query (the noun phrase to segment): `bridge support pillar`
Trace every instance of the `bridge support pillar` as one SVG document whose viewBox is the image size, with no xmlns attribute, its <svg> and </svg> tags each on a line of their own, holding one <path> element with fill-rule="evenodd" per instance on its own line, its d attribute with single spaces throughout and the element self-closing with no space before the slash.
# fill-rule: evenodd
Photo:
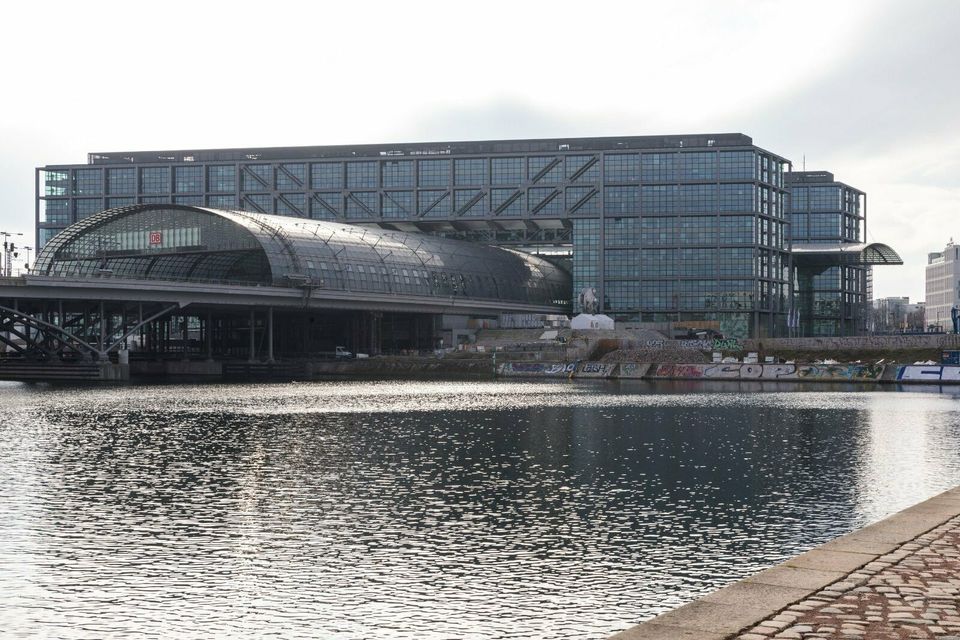
<svg viewBox="0 0 960 640">
<path fill-rule="evenodd" d="M 208 312 L 206 318 L 205 327 L 206 357 L 207 361 L 213 361 L 213 317 L 211 312 Z"/>
<path fill-rule="evenodd" d="M 268 306 L 267 315 L 267 363 L 274 363 L 274 337 L 273 308 Z"/>
<path fill-rule="evenodd" d="M 256 353 L 255 336 L 255 310 L 251 308 L 249 316 L 249 355 L 248 360 L 251 364 L 256 361 L 255 357 Z"/>
<path fill-rule="evenodd" d="M 102 299 L 99 304 L 99 327 L 98 360 L 104 362 L 108 360 L 108 357 L 105 349 L 106 347 L 106 332 L 107 330 L 105 312 L 105 304 Z"/>
<path fill-rule="evenodd" d="M 182 360 L 189 360 L 188 345 L 189 336 L 188 331 L 188 317 L 184 314 L 181 318 L 181 326 Z"/>
</svg>

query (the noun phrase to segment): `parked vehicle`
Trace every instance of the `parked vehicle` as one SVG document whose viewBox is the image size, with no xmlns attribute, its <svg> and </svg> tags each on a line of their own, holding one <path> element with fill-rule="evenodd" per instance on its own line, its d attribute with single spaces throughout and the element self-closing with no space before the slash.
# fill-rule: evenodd
<svg viewBox="0 0 960 640">
<path fill-rule="evenodd" d="M 346 359 L 352 359 L 355 355 L 345 347 L 341 346 L 336 346 L 334 350 L 321 352 L 318 355 L 325 358 Z"/>
</svg>

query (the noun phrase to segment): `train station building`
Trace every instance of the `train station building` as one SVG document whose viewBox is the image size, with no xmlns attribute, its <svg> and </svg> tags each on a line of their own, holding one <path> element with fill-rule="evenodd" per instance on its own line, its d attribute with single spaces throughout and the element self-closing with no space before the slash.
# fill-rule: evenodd
<svg viewBox="0 0 960 640">
<path fill-rule="evenodd" d="M 569 273 L 572 281 L 561 296 L 576 313 L 578 292 L 593 288 L 602 312 L 624 323 L 678 324 L 713 329 L 732 337 L 853 334 L 863 330 L 869 298 L 869 266 L 900 263 L 890 247 L 863 244 L 861 230 L 866 220 L 865 195 L 824 175 L 793 179 L 788 159 L 757 146 L 744 134 L 696 135 L 550 139 L 306 147 L 91 153 L 84 165 L 49 165 L 36 169 L 36 223 L 38 247 L 55 241 L 64 229 L 103 210 L 144 205 L 176 205 L 290 218 L 293 230 L 303 218 L 355 228 L 408 233 L 427 248 L 434 239 L 456 239 L 532 255 Z M 313 274 L 302 263 L 294 275 L 320 280 L 361 278 L 359 271 L 325 273 L 316 260 Z M 142 262 L 123 263 L 108 253 L 120 249 L 103 244 L 83 266 L 90 269 L 98 257 L 108 257 L 120 269 L 141 269 Z M 248 276 L 258 272 L 252 254 L 235 266 Z M 837 229 L 822 233 L 828 213 L 839 220 Z M 791 200 L 791 188 L 806 188 L 806 200 Z M 215 264 L 199 260 L 193 273 L 203 274 Z M 363 279 L 372 280 L 368 265 L 363 266 Z M 483 259 L 464 251 L 463 260 Z M 472 288 L 488 286 L 475 278 Z M 801 258 L 792 250 L 804 244 Z"/>
</svg>

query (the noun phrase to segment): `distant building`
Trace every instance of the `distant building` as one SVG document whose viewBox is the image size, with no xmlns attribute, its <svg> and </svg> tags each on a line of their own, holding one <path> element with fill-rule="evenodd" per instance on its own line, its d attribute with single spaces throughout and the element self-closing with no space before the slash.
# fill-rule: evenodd
<svg viewBox="0 0 960 640">
<path fill-rule="evenodd" d="M 888 297 L 873 300 L 873 315 L 870 330 L 875 333 L 921 332 L 925 330 L 925 305 L 923 301 L 911 304 L 908 297 Z"/>
<path fill-rule="evenodd" d="M 940 330 L 952 331 L 951 308 L 960 304 L 960 245 L 955 245 L 952 239 L 942 252 L 929 253 L 925 276 L 926 312 L 926 325 L 931 328 L 935 327 Z"/>
</svg>

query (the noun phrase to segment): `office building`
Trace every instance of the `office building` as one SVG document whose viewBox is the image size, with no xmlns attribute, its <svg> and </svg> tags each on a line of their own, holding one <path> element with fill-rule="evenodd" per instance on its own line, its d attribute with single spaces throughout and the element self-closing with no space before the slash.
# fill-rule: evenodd
<svg viewBox="0 0 960 640">
<path fill-rule="evenodd" d="M 951 309 L 956 306 L 960 306 L 960 245 L 955 245 L 952 238 L 942 252 L 928 253 L 928 263 L 925 269 L 926 323 L 929 328 L 944 331 L 952 331 Z"/>
</svg>

